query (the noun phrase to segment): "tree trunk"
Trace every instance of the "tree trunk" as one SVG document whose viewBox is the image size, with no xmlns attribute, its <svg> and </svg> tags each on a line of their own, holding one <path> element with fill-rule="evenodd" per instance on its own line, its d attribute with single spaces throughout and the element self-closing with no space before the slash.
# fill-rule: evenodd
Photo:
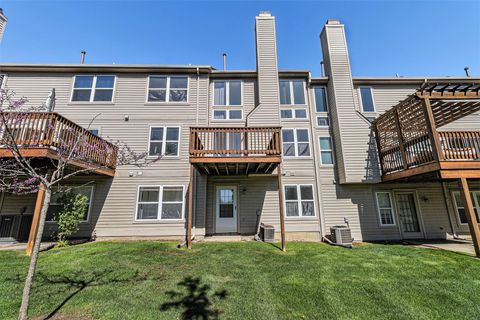
<svg viewBox="0 0 480 320">
<path fill-rule="evenodd" d="M 50 187 L 40 186 L 45 188 L 45 193 L 42 205 L 39 222 L 38 228 L 32 253 L 29 267 L 23 291 L 21 307 L 20 307 L 18 319 L 21 320 L 27 320 L 29 303 L 30 297 L 30 293 L 36 268 L 37 261 L 44 229 L 46 217 L 50 201 L 51 195 L 51 191 Z"/>
</svg>

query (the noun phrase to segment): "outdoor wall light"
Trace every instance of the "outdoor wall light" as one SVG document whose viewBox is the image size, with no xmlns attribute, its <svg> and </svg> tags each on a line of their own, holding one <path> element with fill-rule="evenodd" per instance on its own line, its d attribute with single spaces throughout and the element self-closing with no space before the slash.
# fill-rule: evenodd
<svg viewBox="0 0 480 320">
<path fill-rule="evenodd" d="M 129 120 L 129 115 L 124 115 L 124 121 L 128 122 Z"/>
<path fill-rule="evenodd" d="M 422 201 L 427 202 L 429 201 L 429 198 L 425 197 L 427 196 L 422 196 Z"/>
</svg>

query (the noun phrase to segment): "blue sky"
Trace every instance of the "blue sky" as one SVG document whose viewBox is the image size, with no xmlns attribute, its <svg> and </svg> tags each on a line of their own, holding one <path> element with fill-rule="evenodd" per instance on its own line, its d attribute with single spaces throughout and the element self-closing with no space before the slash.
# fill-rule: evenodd
<svg viewBox="0 0 480 320">
<path fill-rule="evenodd" d="M 319 34 L 327 18 L 338 18 L 345 24 L 353 74 L 357 76 L 392 76 L 397 73 L 406 76 L 462 76 L 464 66 L 469 65 L 472 75 L 480 75 L 480 1 L 334 1 L 131 1 L 40 1 L 0 0 L 0 5 L 9 19 L 7 29 L 0 50 L 0 62 L 71 63 L 78 63 L 81 49 L 87 50 L 86 63 L 205 64 L 222 68 L 222 52 L 228 52 L 228 69 L 255 69 L 254 18 L 260 10 L 268 10 L 276 17 L 279 64 L 280 69 L 309 69 L 315 77 L 320 74 L 321 51 L 319 41 Z"/>
</svg>

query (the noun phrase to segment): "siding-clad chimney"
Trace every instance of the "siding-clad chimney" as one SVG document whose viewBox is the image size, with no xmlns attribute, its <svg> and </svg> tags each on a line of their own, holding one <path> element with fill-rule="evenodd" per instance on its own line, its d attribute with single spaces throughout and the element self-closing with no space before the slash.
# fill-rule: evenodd
<svg viewBox="0 0 480 320">
<path fill-rule="evenodd" d="M 6 28 L 7 20 L 7 19 L 3 12 L 2 8 L 0 8 L 0 44 L 2 41 L 3 35 Z"/>
<path fill-rule="evenodd" d="M 332 122 L 333 137 L 335 142 L 336 160 L 338 171 L 339 183 L 358 183 L 366 180 L 366 170 L 367 148 L 369 141 L 369 126 L 359 115 L 357 111 L 358 107 L 358 103 L 353 84 L 344 27 L 338 20 L 328 20 L 320 36 L 326 75 L 329 77 L 328 89 L 328 93 Z"/>
<path fill-rule="evenodd" d="M 279 116 L 279 88 L 277 58 L 276 38 L 275 25 L 275 18 L 269 12 L 261 12 L 256 18 L 255 28 L 256 40 L 256 57 L 258 84 L 258 92 L 259 104 L 254 112 L 250 116 L 248 120 L 248 125 L 279 125 L 280 121 Z"/>
</svg>

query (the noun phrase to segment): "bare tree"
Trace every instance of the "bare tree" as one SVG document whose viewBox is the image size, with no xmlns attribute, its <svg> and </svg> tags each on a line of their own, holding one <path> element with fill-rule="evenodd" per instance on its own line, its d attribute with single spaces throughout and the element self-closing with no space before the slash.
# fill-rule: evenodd
<svg viewBox="0 0 480 320">
<path fill-rule="evenodd" d="M 109 142 L 94 135 L 88 130 L 98 116 L 93 117 L 87 128 L 82 128 L 52 112 L 48 112 L 55 100 L 54 89 L 46 104 L 36 107 L 26 107 L 26 98 L 14 99 L 14 93 L 4 90 L 0 90 L 0 192 L 23 194 L 38 192 L 44 193 L 36 235 L 22 297 L 22 301 L 18 319 L 23 320 L 27 319 L 30 295 L 43 233 L 53 187 L 58 186 L 64 181 L 75 176 L 106 170 L 112 171 L 116 167 L 124 165 L 145 166 L 161 158 L 147 158 L 148 152 L 136 153 L 126 144 L 119 141 Z M 48 148 L 54 152 L 55 158 L 37 158 L 25 153 L 28 149 L 41 147 Z"/>
</svg>

